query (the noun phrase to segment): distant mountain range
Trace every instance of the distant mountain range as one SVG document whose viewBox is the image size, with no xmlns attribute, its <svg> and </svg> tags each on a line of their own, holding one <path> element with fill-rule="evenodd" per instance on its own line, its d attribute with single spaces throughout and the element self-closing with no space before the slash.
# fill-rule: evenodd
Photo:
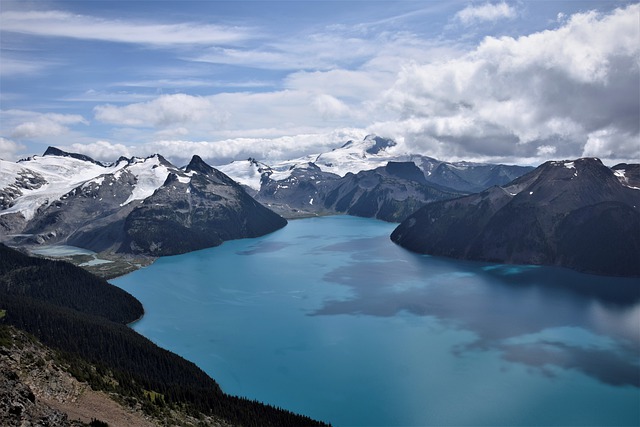
<svg viewBox="0 0 640 427">
<path fill-rule="evenodd" d="M 494 185 L 503 185 L 534 168 L 530 167 L 463 162 L 449 163 L 421 155 L 399 154 L 392 152 L 396 144 L 393 140 L 371 135 L 360 141 L 349 141 L 341 147 L 328 152 L 269 165 L 253 159 L 235 162 L 219 167 L 222 171 L 247 187 L 249 192 L 259 201 L 285 217 L 343 213 L 398 222 L 421 206 L 432 201 L 443 200 L 479 191 Z"/>
<path fill-rule="evenodd" d="M 369 136 L 362 141 L 350 141 L 333 151 L 270 165 L 251 159 L 213 168 L 196 155 L 186 167 L 176 167 L 159 154 L 144 158 L 121 158 L 110 164 L 101 163 L 85 155 L 69 153 L 50 146 L 42 156 L 35 156 L 16 162 L 0 161 L 0 240 L 16 245 L 67 244 L 92 250 L 160 256 L 181 253 L 217 245 L 226 240 L 264 235 L 284 226 L 287 221 L 279 215 L 290 218 L 343 213 L 398 222 L 426 203 L 461 196 L 490 185 L 503 184 L 531 169 L 526 167 L 467 163 L 448 163 L 417 155 L 397 155 L 390 152 L 396 142 L 375 136 Z"/>
<path fill-rule="evenodd" d="M 451 200 L 437 202 L 426 205 L 404 220 L 391 235 L 393 241 L 412 251 L 457 258 L 504 263 L 558 265 L 590 273 L 625 276 L 640 276 L 640 165 L 617 165 L 610 169 L 594 158 L 584 158 L 573 161 L 549 161 L 527 174 L 503 186 L 496 186 L 479 193 Z"/>
</svg>

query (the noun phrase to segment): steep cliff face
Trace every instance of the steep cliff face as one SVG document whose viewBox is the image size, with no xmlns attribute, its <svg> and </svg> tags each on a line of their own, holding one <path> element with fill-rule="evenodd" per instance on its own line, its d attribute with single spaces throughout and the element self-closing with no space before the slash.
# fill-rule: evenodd
<svg viewBox="0 0 640 427">
<path fill-rule="evenodd" d="M 591 273 L 631 276 L 640 276 L 640 191 L 624 183 L 613 170 L 606 167 L 597 159 L 585 158 L 573 161 L 547 162 L 531 172 L 502 187 L 494 187 L 481 193 L 447 201 L 428 204 L 402 222 L 391 236 L 393 241 L 413 251 L 458 258 L 510 263 L 560 265 Z"/>
</svg>

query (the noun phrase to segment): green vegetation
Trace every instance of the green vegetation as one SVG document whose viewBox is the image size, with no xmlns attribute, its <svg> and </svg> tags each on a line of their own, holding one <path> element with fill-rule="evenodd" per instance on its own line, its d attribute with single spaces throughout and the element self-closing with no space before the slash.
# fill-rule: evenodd
<svg viewBox="0 0 640 427">
<path fill-rule="evenodd" d="M 59 351 L 60 362 L 79 380 L 88 382 L 94 389 L 115 393 L 131 404 L 141 403 L 144 411 L 159 418 L 169 408 L 180 409 L 196 417 L 203 414 L 219 417 L 235 425 L 250 426 L 289 426 L 322 425 L 312 419 L 250 400 L 224 394 L 216 382 L 194 364 L 156 345 L 125 325 L 142 315 L 142 306 L 132 296 L 83 270 L 65 262 L 29 257 L 0 244 L 0 305 L 6 313 L 0 322 L 12 325 L 34 335 L 46 345 Z M 5 340 L 0 333 L 0 343 Z"/>
</svg>

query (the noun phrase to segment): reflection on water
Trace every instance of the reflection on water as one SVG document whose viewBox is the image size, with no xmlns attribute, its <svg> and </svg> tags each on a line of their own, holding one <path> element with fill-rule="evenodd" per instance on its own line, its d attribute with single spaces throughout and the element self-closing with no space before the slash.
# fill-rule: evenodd
<svg viewBox="0 0 640 427">
<path fill-rule="evenodd" d="M 569 369 L 575 369 L 609 384 L 640 386 L 640 337 L 638 333 L 640 326 L 640 285 L 637 279 L 624 279 L 582 274 L 566 269 L 532 266 L 495 265 L 451 260 L 408 253 L 403 254 L 404 262 L 396 260 L 397 248 L 389 247 L 384 236 L 331 245 L 321 249 L 354 254 L 349 257 L 357 262 L 336 268 L 324 276 L 325 280 L 350 287 L 353 291 L 353 298 L 326 301 L 313 315 L 362 314 L 377 316 L 393 316 L 402 311 L 421 316 L 433 316 L 474 332 L 478 338 L 464 348 L 498 349 L 506 360 L 537 367 L 550 374 L 549 365 Z M 586 333 L 588 346 L 571 339 Z M 605 349 L 594 344 L 603 339 L 610 344 Z M 567 326 L 575 329 L 563 335 L 556 332 Z M 529 336 L 526 342 L 513 338 Z"/>
<path fill-rule="evenodd" d="M 388 240 L 393 224 L 351 217 L 330 217 L 291 221 L 286 228 L 262 238 L 228 242 L 219 247 L 160 260 L 152 266 L 114 281 L 142 301 L 147 315 L 135 325 L 136 330 L 203 367 L 228 392 L 254 398 L 341 425 L 640 425 L 640 286 L 637 280 L 587 275 L 559 268 L 486 264 L 419 255 L 405 251 Z"/>
</svg>

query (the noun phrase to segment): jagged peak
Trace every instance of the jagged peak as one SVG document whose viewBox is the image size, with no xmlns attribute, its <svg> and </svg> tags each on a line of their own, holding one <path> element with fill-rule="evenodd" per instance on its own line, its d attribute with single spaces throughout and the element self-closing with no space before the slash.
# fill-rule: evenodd
<svg viewBox="0 0 640 427">
<path fill-rule="evenodd" d="M 188 172 L 192 171 L 202 173 L 207 175 L 212 173 L 215 170 L 209 165 L 198 155 L 194 155 L 184 171 Z"/>
<path fill-rule="evenodd" d="M 174 182 L 179 180 L 178 176 L 176 173 L 170 172 L 167 176 L 167 177 L 164 183 L 163 182 L 163 186 L 166 186 Z"/>
</svg>

